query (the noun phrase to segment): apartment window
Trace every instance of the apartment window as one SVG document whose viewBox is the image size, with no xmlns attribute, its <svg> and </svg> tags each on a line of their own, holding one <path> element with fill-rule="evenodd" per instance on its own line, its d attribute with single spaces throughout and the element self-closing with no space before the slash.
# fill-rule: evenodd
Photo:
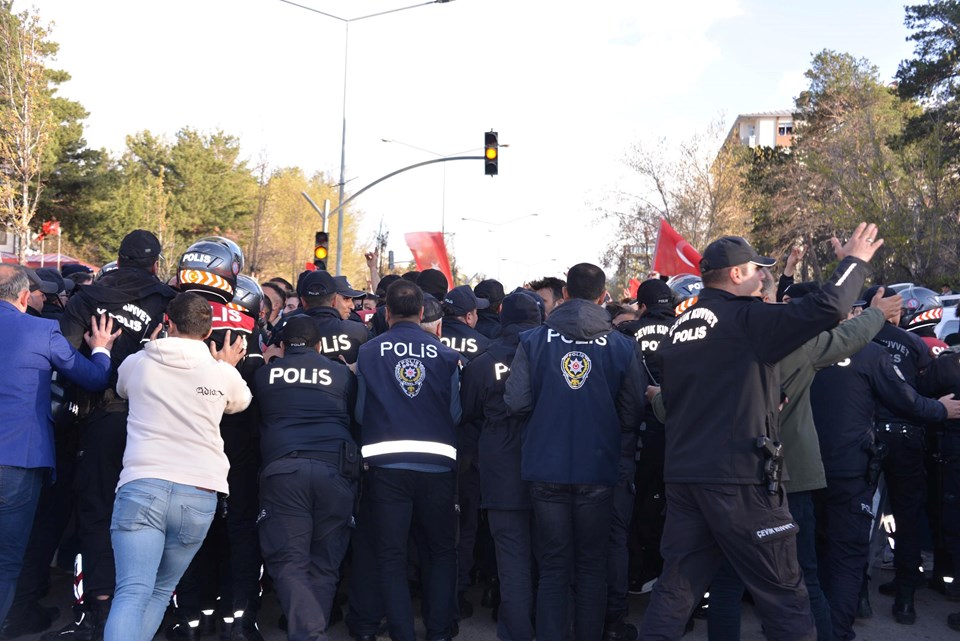
<svg viewBox="0 0 960 641">
<path fill-rule="evenodd" d="M 778 127 L 778 135 L 783 136 L 788 135 L 792 135 L 793 127 L 792 122 L 781 122 Z"/>
<path fill-rule="evenodd" d="M 4 229 L 0 229 L 0 245 L 6 245 L 8 242 L 8 234 L 6 230 Z"/>
</svg>

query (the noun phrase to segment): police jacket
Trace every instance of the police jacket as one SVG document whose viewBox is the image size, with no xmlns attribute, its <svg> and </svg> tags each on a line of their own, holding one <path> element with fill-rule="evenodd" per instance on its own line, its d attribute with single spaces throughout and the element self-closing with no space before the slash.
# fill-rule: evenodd
<svg viewBox="0 0 960 641">
<path fill-rule="evenodd" d="M 828 478 L 849 478 L 862 476 L 866 471 L 869 456 L 865 448 L 874 442 L 874 419 L 881 407 L 886 407 L 900 415 L 919 422 L 938 421 L 946 418 L 946 410 L 939 402 L 919 395 L 897 372 L 889 354 L 878 343 L 870 343 L 860 351 L 817 374 L 811 388 L 811 399 L 824 468 Z"/>
<path fill-rule="evenodd" d="M 505 390 L 505 401 L 512 414 L 528 416 L 522 435 L 522 479 L 529 481 L 566 484 L 593 484 L 611 486 L 617 485 L 620 457 L 632 453 L 622 451 L 627 442 L 620 434 L 635 432 L 642 421 L 647 379 L 636 342 L 613 330 L 608 313 L 600 306 L 585 300 L 573 299 L 556 308 L 541 327 L 522 333 Z"/>
<path fill-rule="evenodd" d="M 345 320 L 340 317 L 340 312 L 331 307 L 316 307 L 307 309 L 300 309 L 287 316 L 287 319 L 294 314 L 305 314 L 315 319 L 320 333 L 320 353 L 333 360 L 338 360 L 338 356 L 342 355 L 347 363 L 351 364 L 356 362 L 359 347 L 370 338 L 370 333 L 362 322 Z M 271 339 L 271 344 L 280 345 L 285 320 L 278 323 Z"/>
<path fill-rule="evenodd" d="M 756 442 L 763 435 L 774 441 L 781 441 L 779 425 L 780 379 L 777 362 L 844 317 L 860 291 L 869 268 L 862 260 L 847 256 L 820 292 L 810 294 L 789 305 L 769 305 L 754 297 L 741 297 L 719 289 L 704 287 L 697 304 L 678 317 L 656 353 L 661 365 L 662 396 L 666 411 L 665 482 L 676 483 L 761 484 L 764 460 Z"/>
<path fill-rule="evenodd" d="M 440 341 L 445 345 L 458 352 L 463 358 L 465 362 L 475 358 L 485 350 L 489 344 L 490 339 L 457 318 L 449 315 L 442 318 L 442 328 Z"/>
<path fill-rule="evenodd" d="M 361 427 L 361 452 L 367 464 L 375 466 L 429 465 L 452 469 L 456 467 L 456 427 L 461 417 L 459 390 L 459 354 L 445 346 L 434 336 L 422 330 L 416 322 L 398 321 L 389 330 L 361 346 L 357 360 L 358 394 L 356 417 Z"/>
<path fill-rule="evenodd" d="M 261 455 L 264 466 L 295 451 L 312 451 L 338 453 L 343 442 L 353 442 L 351 432 L 356 394 L 356 378 L 345 365 L 331 360 L 306 347 L 286 347 L 284 356 L 273 360 L 256 372 L 252 388 L 254 396 L 258 399 Z"/>
<path fill-rule="evenodd" d="M 654 357 L 661 341 L 666 337 L 670 327 L 676 319 L 672 306 L 651 307 L 645 315 L 637 320 L 621 324 L 618 330 L 634 338 L 640 347 L 643 359 L 643 364 L 649 380 L 649 385 L 659 385 L 660 375 L 659 364 Z M 645 431 L 663 433 L 663 423 L 655 416 L 652 405 L 647 405 L 644 417 Z"/>
<path fill-rule="evenodd" d="M 851 356 L 867 346 L 886 321 L 880 309 L 867 309 L 860 315 L 841 324 L 829 332 L 822 332 L 779 362 L 781 388 L 788 400 L 780 412 L 781 435 L 785 467 L 789 474 L 789 481 L 784 483 L 787 493 L 809 491 L 826 487 L 826 476 L 821 458 L 820 443 L 811 402 L 810 389 L 817 372 Z"/>
<path fill-rule="evenodd" d="M 950 394 L 955 394 L 956 398 L 960 398 L 960 346 L 953 346 L 942 352 L 931 364 L 919 382 L 918 391 L 923 395 L 936 398 Z M 960 419 L 951 419 L 944 422 L 946 428 L 952 432 L 960 432 Z"/>
<path fill-rule="evenodd" d="M 114 319 L 114 329 L 123 330 L 111 349 L 112 370 L 111 387 L 116 385 L 116 371 L 127 356 L 140 350 L 158 324 L 162 322 L 164 312 L 170 300 L 176 296 L 176 291 L 161 282 L 154 274 L 142 269 L 131 267 L 121 267 L 103 275 L 97 283 L 83 286 L 68 301 L 61 323 L 63 334 L 72 345 L 83 353 L 89 353 L 82 337 L 90 328 L 90 317 L 105 313 Z"/>
<path fill-rule="evenodd" d="M 929 348 L 921 338 L 888 322 L 877 335 L 874 340 L 882 345 L 891 355 L 895 368 L 912 387 L 917 388 L 919 378 L 934 360 Z M 877 417 L 878 421 L 884 423 L 894 423 L 899 422 L 916 423 L 916 419 L 898 415 L 892 408 L 882 405 L 879 409 Z"/>
<path fill-rule="evenodd" d="M 499 337 L 502 331 L 500 319 L 498 312 L 492 311 L 489 309 L 478 310 L 478 320 L 475 329 L 484 336 L 491 340 Z"/>
<path fill-rule="evenodd" d="M 264 363 L 261 346 L 262 341 L 260 330 L 252 316 L 229 303 L 225 305 L 217 298 L 208 293 L 197 291 L 196 293 L 205 297 L 211 306 L 212 318 L 211 336 L 205 341 L 218 349 L 222 349 L 226 341 L 227 330 L 231 333 L 231 341 L 242 340 L 247 352 L 236 366 L 246 384 L 252 391 L 255 373 Z M 221 436 L 224 442 L 224 450 L 233 467 L 239 467 L 242 461 L 252 462 L 252 466 L 256 467 L 256 458 L 259 454 L 256 406 L 258 400 L 255 395 L 254 402 L 243 411 L 238 413 L 224 414 L 221 423 Z"/>
<path fill-rule="evenodd" d="M 479 462 L 482 508 L 503 510 L 526 509 L 530 508 L 529 487 L 521 478 L 521 438 L 522 418 L 510 414 L 503 397 L 512 362 L 518 348 L 520 331 L 537 327 L 537 323 L 509 324 L 502 328 L 501 336 L 493 341 L 484 353 L 469 362 L 463 369 L 461 384 L 461 399 L 464 423 L 480 422 L 479 449 Z"/>
</svg>

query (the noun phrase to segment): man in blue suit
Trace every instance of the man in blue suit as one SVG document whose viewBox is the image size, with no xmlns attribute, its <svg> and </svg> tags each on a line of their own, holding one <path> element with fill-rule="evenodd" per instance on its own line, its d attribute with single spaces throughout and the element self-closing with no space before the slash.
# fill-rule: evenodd
<svg viewBox="0 0 960 641">
<path fill-rule="evenodd" d="M 42 482 L 49 469 L 55 468 L 51 406 L 51 372 L 55 369 L 76 385 L 91 391 L 100 391 L 109 384 L 110 348 L 120 332 L 112 333 L 113 320 L 103 317 L 92 320 L 92 329 L 84 337 L 92 352 L 90 360 L 81 355 L 67 342 L 55 321 L 34 317 L 25 313 L 30 295 L 30 282 L 27 271 L 19 265 L 0 265 L 0 359 L 9 374 L 0 390 L 0 412 L 5 417 L 0 427 L 0 531 L 3 535 L 0 539 L 0 622 L 5 618 L 10 606 L 30 532 Z"/>
</svg>

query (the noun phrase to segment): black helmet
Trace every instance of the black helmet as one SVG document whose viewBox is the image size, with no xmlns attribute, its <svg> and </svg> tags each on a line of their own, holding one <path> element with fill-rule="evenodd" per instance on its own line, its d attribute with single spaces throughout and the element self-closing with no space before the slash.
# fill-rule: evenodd
<svg viewBox="0 0 960 641">
<path fill-rule="evenodd" d="M 215 295 L 227 303 L 233 299 L 242 257 L 238 255 L 224 243 L 207 240 L 202 240 L 191 245 L 180 258 L 177 275 L 177 282 L 181 291 L 191 291 Z"/>
<path fill-rule="evenodd" d="M 94 282 L 97 282 L 106 274 L 119 268 L 116 261 L 112 261 L 105 264 L 101 267 L 94 280 Z"/>
<path fill-rule="evenodd" d="M 678 316 L 696 303 L 703 288 L 701 277 L 691 274 L 679 274 L 672 277 L 666 281 L 667 286 L 674 292 L 676 305 L 675 311 Z"/>
<path fill-rule="evenodd" d="M 253 279 L 245 275 L 238 275 L 234 296 L 232 302 L 228 304 L 229 308 L 234 309 L 248 315 L 254 319 L 258 319 L 262 308 L 263 292 L 259 284 Z"/>
<path fill-rule="evenodd" d="M 205 241 L 214 242 L 221 244 L 228 248 L 233 254 L 239 265 L 238 273 L 243 271 L 245 264 L 244 256 L 242 250 L 236 242 L 230 239 L 220 236 L 209 236 L 200 239 L 196 242 L 201 242 Z"/>
<path fill-rule="evenodd" d="M 942 318 L 943 306 L 939 296 L 932 290 L 917 286 L 911 286 L 899 291 L 903 301 L 900 322 L 900 327 L 909 331 L 937 325 Z"/>
</svg>

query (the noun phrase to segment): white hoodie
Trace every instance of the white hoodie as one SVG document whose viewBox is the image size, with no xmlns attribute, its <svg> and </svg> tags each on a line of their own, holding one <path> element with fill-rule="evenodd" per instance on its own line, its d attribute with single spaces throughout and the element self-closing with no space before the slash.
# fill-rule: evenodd
<svg viewBox="0 0 960 641">
<path fill-rule="evenodd" d="M 154 478 L 228 493 L 227 475 L 229 464 L 225 454 L 219 426 L 223 414 L 243 411 L 251 402 L 252 394 L 236 368 L 213 358 L 203 341 L 176 337 L 148 341 L 143 350 L 126 358 L 118 370 L 117 394 L 129 400 L 126 445 L 118 488 L 131 481 L 144 478 Z"/>
</svg>

